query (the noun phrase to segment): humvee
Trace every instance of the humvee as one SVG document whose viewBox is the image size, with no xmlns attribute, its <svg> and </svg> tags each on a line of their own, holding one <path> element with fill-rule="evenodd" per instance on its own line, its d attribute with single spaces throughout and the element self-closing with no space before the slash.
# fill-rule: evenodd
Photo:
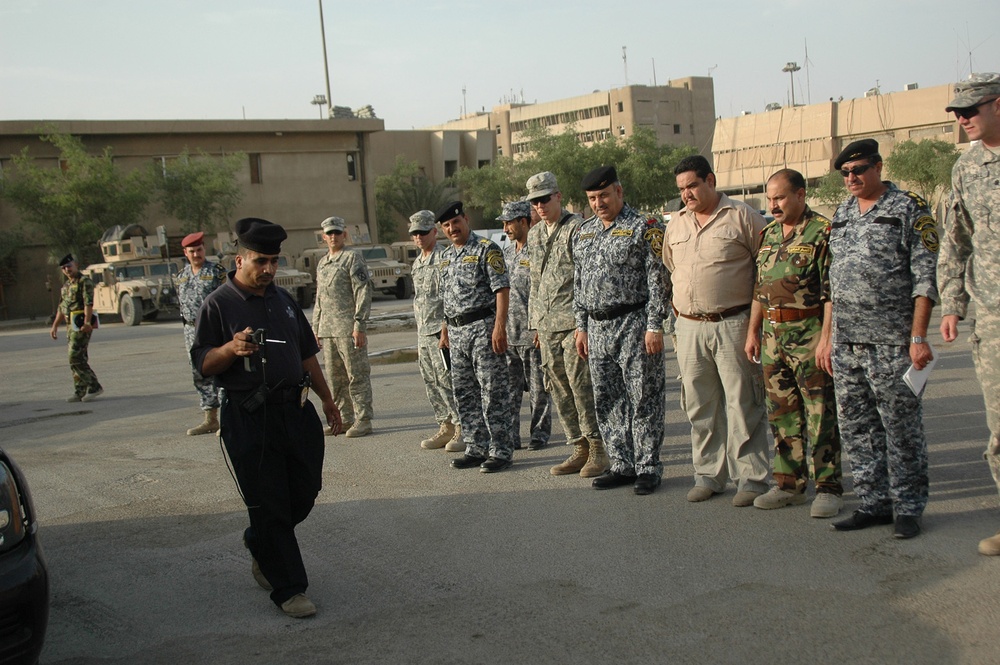
<svg viewBox="0 0 1000 665">
<path fill-rule="evenodd" d="M 413 294 L 413 286 L 410 265 L 397 259 L 392 246 L 387 244 L 365 244 L 349 244 L 348 248 L 360 252 L 366 261 L 374 289 L 388 295 L 393 295 L 398 299 L 410 298 Z M 316 265 L 328 252 L 321 232 L 316 232 L 318 248 L 304 250 L 296 262 L 296 267 L 310 275 L 315 283 Z M 366 228 L 362 229 L 360 225 L 349 225 L 349 238 L 359 237 L 367 241 L 369 236 Z"/>
</svg>

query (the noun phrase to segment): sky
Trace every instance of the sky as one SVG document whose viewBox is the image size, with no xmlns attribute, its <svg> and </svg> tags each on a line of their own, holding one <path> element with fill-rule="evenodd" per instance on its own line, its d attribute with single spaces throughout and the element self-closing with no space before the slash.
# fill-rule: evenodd
<svg viewBox="0 0 1000 665">
<path fill-rule="evenodd" d="M 638 0 L 505 0 L 484 3 L 467 0 L 323 0 L 332 103 L 354 109 L 371 104 L 388 129 L 423 128 L 508 101 L 543 102 L 631 84 L 666 84 L 670 78 L 712 75 L 718 117 L 763 111 L 768 102 L 788 103 L 792 81 L 796 103 L 858 97 L 877 84 L 883 93 L 901 90 L 908 82 L 927 87 L 958 81 L 973 71 L 1000 71 L 1000 1 L 972 0 L 953 5 L 942 0 L 724 0 L 693 2 Z M 0 120 L 207 119 L 308 119 L 321 117 L 311 99 L 326 92 L 318 0 L 0 0 Z M 781 70 L 791 60 L 803 68 L 791 76 Z"/>
</svg>

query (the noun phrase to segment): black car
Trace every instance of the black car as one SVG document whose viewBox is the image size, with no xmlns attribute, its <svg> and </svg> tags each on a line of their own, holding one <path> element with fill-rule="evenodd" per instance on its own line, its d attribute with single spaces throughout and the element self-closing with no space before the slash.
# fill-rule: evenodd
<svg viewBox="0 0 1000 665">
<path fill-rule="evenodd" d="M 35 664 L 41 651 L 48 621 L 49 605 L 49 590 L 48 573 L 38 538 L 38 522 L 26 481 L 21 471 L 7 454 L 0 448 L 0 663 L 8 665 Z"/>
</svg>

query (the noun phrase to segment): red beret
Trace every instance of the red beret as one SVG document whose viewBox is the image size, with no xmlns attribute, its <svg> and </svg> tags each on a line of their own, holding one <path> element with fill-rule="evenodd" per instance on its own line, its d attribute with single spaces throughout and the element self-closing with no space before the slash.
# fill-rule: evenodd
<svg viewBox="0 0 1000 665">
<path fill-rule="evenodd" d="M 195 233 L 191 233 L 184 237 L 181 243 L 182 248 L 184 248 L 201 245 L 203 244 L 204 232 L 197 232 Z"/>
</svg>

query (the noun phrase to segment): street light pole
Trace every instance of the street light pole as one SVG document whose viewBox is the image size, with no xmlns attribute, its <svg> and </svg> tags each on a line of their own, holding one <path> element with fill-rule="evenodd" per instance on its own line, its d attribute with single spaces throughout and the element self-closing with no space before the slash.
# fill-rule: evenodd
<svg viewBox="0 0 1000 665">
<path fill-rule="evenodd" d="M 794 72 L 798 71 L 801 69 L 796 62 L 788 62 L 782 69 L 783 72 L 788 72 L 790 76 L 791 86 L 791 106 L 795 108 L 794 91 Z"/>
<path fill-rule="evenodd" d="M 323 13 L 323 5 L 322 0 L 318 0 L 321 26 L 321 33 L 323 45 L 323 49 L 324 67 L 326 83 L 326 94 L 328 117 L 332 117 L 332 99 L 330 85 L 330 81 L 328 64 L 326 38 L 325 37 L 325 27 Z"/>
</svg>

